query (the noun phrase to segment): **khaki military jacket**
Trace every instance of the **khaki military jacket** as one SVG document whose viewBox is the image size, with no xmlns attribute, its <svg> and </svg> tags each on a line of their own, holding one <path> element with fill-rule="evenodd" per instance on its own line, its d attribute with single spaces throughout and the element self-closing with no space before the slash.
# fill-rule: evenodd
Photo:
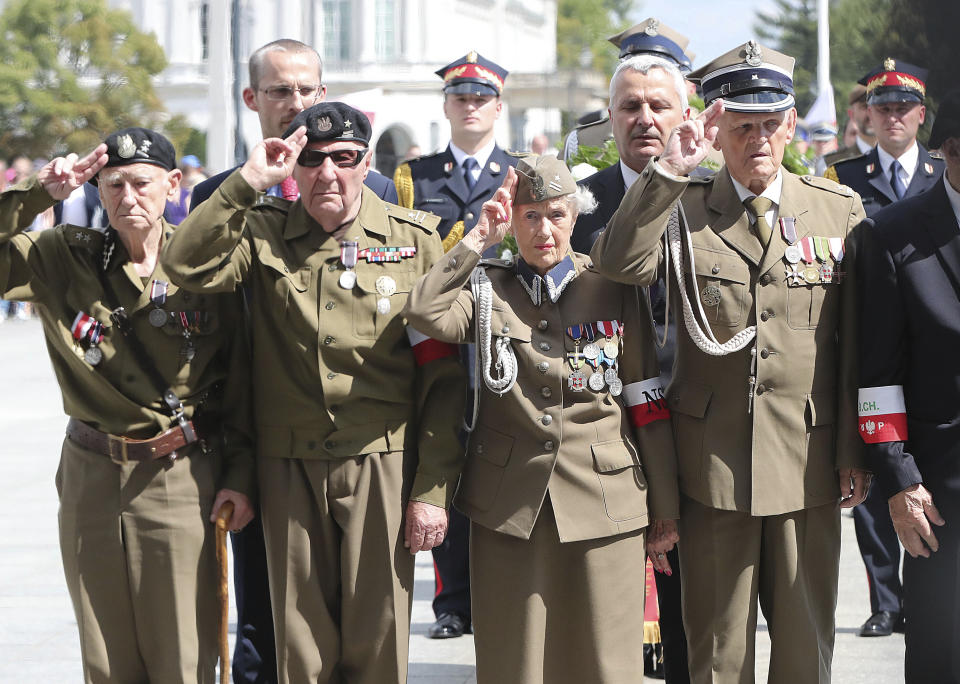
<svg viewBox="0 0 960 684">
<path fill-rule="evenodd" d="M 856 317 L 854 275 L 855 241 L 849 235 L 865 214 L 858 196 L 847 187 L 813 176 L 796 177 L 784 169 L 779 218 L 794 218 L 798 240 L 807 236 L 844 237 L 845 254 L 839 264 L 827 257 L 834 270 L 846 275 L 810 283 L 787 276 L 786 241 L 777 225 L 767 248 L 761 247 L 726 169 L 705 180 L 678 179 L 661 172 L 652 160 L 627 195 L 591 252 L 597 270 L 616 281 L 646 285 L 653 282 L 663 262 L 661 239 L 673 208 L 681 199 L 692 240 L 696 272 L 696 290 L 685 283 L 694 311 L 699 298 L 716 339 L 722 343 L 749 325 L 757 325 L 755 384 L 751 387 L 751 346 L 728 356 L 710 356 L 696 346 L 687 332 L 678 332 L 673 380 L 667 392 L 675 432 L 681 492 L 708 506 L 760 515 L 773 515 L 825 504 L 840 498 L 836 468 L 862 466 L 857 429 Z M 674 269 L 671 263 L 671 297 L 679 331 L 684 327 Z M 684 269 L 689 274 L 691 254 L 684 248 Z"/>
<path fill-rule="evenodd" d="M 171 427 L 172 418 L 153 383 L 130 346 L 111 321 L 98 271 L 103 267 L 104 232 L 66 224 L 40 232 L 23 233 L 35 216 L 56 203 L 33 177 L 0 195 L 0 298 L 34 302 L 42 320 L 48 351 L 62 394 L 65 413 L 105 433 L 139 439 L 152 438 Z M 243 328 L 241 299 L 234 293 L 196 295 L 169 284 L 163 304 L 151 302 L 154 281 L 171 281 L 159 262 L 149 279 L 138 276 L 121 241 L 116 239 L 105 273 L 130 319 L 135 333 L 158 370 L 183 403 L 186 417 L 194 420 L 209 446 L 215 446 L 221 437 L 226 440 L 221 486 L 252 496 L 254 488 L 253 444 L 249 424 L 249 356 Z M 102 360 L 94 367 L 84 359 L 85 346 L 72 335 L 73 324 L 79 313 L 90 315 L 103 326 Z M 157 308 L 167 313 L 166 322 L 159 328 L 149 322 L 149 313 Z M 176 228 L 164 223 L 164 240 L 168 240 Z M 189 339 L 184 334 L 181 313 L 187 321 Z"/>
<path fill-rule="evenodd" d="M 358 241 L 360 250 L 379 247 L 412 247 L 416 254 L 393 262 L 357 260 L 355 286 L 347 290 L 338 283 L 345 269 L 341 262 L 340 245 L 296 202 L 260 195 L 236 172 L 188 216 L 165 247 L 161 260 L 173 279 L 183 287 L 200 292 L 229 292 L 241 285 L 248 290 L 253 344 L 254 415 L 259 456 L 308 459 L 344 459 L 370 453 L 411 450 L 420 457 L 411 497 L 441 506 L 448 505 L 463 457 L 456 435 L 465 400 L 465 378 L 455 354 L 417 366 L 401 312 L 414 283 L 442 253 L 434 216 L 385 203 L 364 186 L 359 215 L 347 229 L 342 240 Z M 383 295 L 376 286 L 381 276 L 391 279 L 395 293 Z M 378 301 L 387 300 L 388 310 L 378 310 Z"/>
<path fill-rule="evenodd" d="M 475 522 L 496 531 L 528 539 L 547 494 L 555 513 L 560 539 L 565 542 L 604 537 L 644 528 L 652 518 L 671 519 L 678 517 L 678 497 L 673 443 L 668 420 L 656 420 L 634 430 L 623 397 L 613 397 L 607 388 L 574 392 L 569 387 L 569 354 L 576 350 L 566 327 L 579 323 L 618 320 L 624 327 L 619 375 L 624 385 L 660 375 L 652 340 L 648 305 L 635 289 L 610 282 L 590 269 L 587 257 L 571 253 L 575 271 L 555 303 L 544 295 L 538 307 L 519 280 L 513 262 L 493 261 L 486 269 L 493 291 L 491 331 L 494 339 L 508 337 L 520 368 L 515 386 L 502 394 L 489 390 L 481 377 L 477 425 L 469 440 L 467 460 L 454 504 Z M 468 280 L 481 258 L 461 243 L 452 249 L 415 287 L 408 302 L 407 316 L 417 328 L 441 341 L 463 343 L 475 340 L 475 306 Z"/>
</svg>

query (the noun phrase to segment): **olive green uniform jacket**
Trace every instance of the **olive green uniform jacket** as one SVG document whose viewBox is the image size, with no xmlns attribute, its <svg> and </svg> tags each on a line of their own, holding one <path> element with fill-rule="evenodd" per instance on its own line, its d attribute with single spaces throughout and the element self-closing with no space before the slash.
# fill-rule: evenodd
<svg viewBox="0 0 960 684">
<path fill-rule="evenodd" d="M 591 252 L 597 271 L 619 282 L 647 285 L 653 283 L 663 262 L 662 237 L 674 207 L 681 201 L 691 236 L 696 270 L 696 290 L 685 284 L 694 309 L 702 293 L 720 291 L 719 303 L 703 304 L 707 320 L 721 344 L 749 325 L 757 325 L 755 387 L 750 392 L 751 346 L 728 356 L 711 356 L 700 350 L 685 331 L 678 334 L 673 380 L 666 393 L 674 425 L 681 492 L 707 506 L 765 516 L 820 506 L 839 499 L 836 468 L 862 466 L 861 447 L 857 429 L 856 315 L 853 278 L 856 244 L 850 233 L 865 215 L 859 197 L 847 187 L 813 176 L 798 177 L 784 170 L 778 216 L 796 218 L 796 236 L 844 237 L 845 256 L 833 269 L 846 272 L 841 282 L 794 283 L 787 278 L 786 243 L 777 224 L 766 250 L 760 245 L 726 168 L 707 179 L 676 178 L 659 170 L 653 159 L 627 194 Z M 669 286 L 678 328 L 684 326 L 672 263 Z M 685 245 L 682 266 L 689 273 L 691 256 Z"/>
<path fill-rule="evenodd" d="M 308 214 L 302 204 L 260 195 L 235 171 L 210 198 L 191 213 L 165 247 L 161 260 L 175 282 L 186 288 L 203 292 L 231 291 L 242 283 L 248 291 L 252 334 L 254 413 L 259 458 L 342 459 L 372 453 L 403 451 L 420 455 L 410 499 L 448 506 L 463 458 L 456 432 L 464 409 L 464 373 L 454 355 L 417 366 L 401 312 L 414 283 L 442 253 L 434 216 L 385 203 L 364 186 L 359 214 L 342 238 L 358 241 L 360 250 L 387 246 L 416 248 L 415 256 L 394 262 L 370 262 L 360 257 L 356 266 L 357 284 L 350 290 L 339 285 L 342 266 L 339 244 Z M 396 292 L 386 296 L 377 291 L 377 280 L 383 276 L 391 278 Z M 389 301 L 388 312 L 377 311 L 381 298 Z"/>
</svg>

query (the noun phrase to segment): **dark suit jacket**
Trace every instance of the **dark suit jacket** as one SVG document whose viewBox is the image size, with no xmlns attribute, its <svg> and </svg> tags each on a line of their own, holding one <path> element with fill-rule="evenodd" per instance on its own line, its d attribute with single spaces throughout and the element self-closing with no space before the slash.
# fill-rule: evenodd
<svg viewBox="0 0 960 684">
<path fill-rule="evenodd" d="M 960 302 L 960 230 L 942 181 L 929 190 L 894 204 L 861 223 L 863 248 L 860 264 L 860 387 L 903 386 L 908 423 L 907 441 L 867 444 L 867 466 L 874 470 L 885 498 L 922 481 L 935 498 L 960 494 Z"/>
<path fill-rule="evenodd" d="M 624 180 L 620 164 L 616 163 L 578 182 L 580 186 L 588 188 L 592 192 L 598 203 L 597 210 L 591 214 L 584 214 L 579 216 L 571 236 L 571 246 L 574 251 L 587 254 L 590 250 L 597 237 L 596 233 L 604 228 L 619 206 L 624 196 Z"/>
<path fill-rule="evenodd" d="M 364 182 L 372 190 L 382 199 L 393 204 L 397 204 L 398 200 L 395 186 L 390 179 L 371 169 Z M 202 202 L 208 198 L 237 167 L 234 167 L 211 177 L 195 186 L 192 194 L 190 207 L 191 211 Z"/>
<path fill-rule="evenodd" d="M 890 183 L 889 170 L 881 168 L 878 151 L 876 147 L 867 154 L 837 163 L 826 172 L 825 177 L 835 180 L 850 187 L 860 195 L 868 217 L 874 216 L 881 208 L 898 201 Z M 918 195 L 936 184 L 942 175 L 945 165 L 942 159 L 933 158 L 922 145 L 919 145 L 918 166 L 902 199 Z M 830 174 L 832 169 L 836 177 Z"/>
<path fill-rule="evenodd" d="M 430 212 L 441 217 L 438 233 L 444 239 L 458 221 L 464 221 L 464 235 L 471 230 L 479 218 L 482 204 L 490 198 L 501 184 L 508 166 L 515 166 L 518 158 L 510 155 L 499 147 L 495 146 L 473 189 L 468 191 L 462 168 L 457 166 L 449 146 L 443 151 L 411 160 L 400 167 L 394 177 L 402 184 L 412 182 L 412 204 L 409 197 L 404 197 L 400 203 L 404 206 Z M 405 194 L 401 187 L 401 195 Z"/>
</svg>

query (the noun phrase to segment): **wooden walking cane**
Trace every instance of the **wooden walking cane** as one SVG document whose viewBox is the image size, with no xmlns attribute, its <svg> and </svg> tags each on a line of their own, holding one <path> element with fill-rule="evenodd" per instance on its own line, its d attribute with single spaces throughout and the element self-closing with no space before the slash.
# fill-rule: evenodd
<svg viewBox="0 0 960 684">
<path fill-rule="evenodd" d="M 229 684 L 230 680 L 229 673 L 230 665 L 228 634 L 229 590 L 228 584 L 229 578 L 227 548 L 227 542 L 228 526 L 234 510 L 234 503 L 228 500 L 219 509 L 216 522 L 216 552 L 219 569 L 219 585 L 218 590 L 220 606 L 219 635 L 220 684 Z"/>
</svg>

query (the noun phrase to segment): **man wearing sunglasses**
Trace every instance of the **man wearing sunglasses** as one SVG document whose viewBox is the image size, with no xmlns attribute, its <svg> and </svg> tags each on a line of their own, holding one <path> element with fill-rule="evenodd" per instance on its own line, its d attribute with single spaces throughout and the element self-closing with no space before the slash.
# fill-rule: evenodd
<svg viewBox="0 0 960 684">
<path fill-rule="evenodd" d="M 455 347 L 427 338 L 406 326 L 400 313 L 414 284 L 442 254 L 437 216 L 384 202 L 362 184 L 369 170 L 370 123 L 362 113 L 342 103 L 319 103 L 295 116 L 283 138 L 268 138 L 254 149 L 249 160 L 183 222 L 162 255 L 172 280 L 183 288 L 212 293 L 248 287 L 253 347 L 253 395 L 261 510 L 267 550 L 280 682 L 360 681 L 405 683 L 415 554 L 441 543 L 447 531 L 447 512 L 463 458 L 455 429 L 464 413 L 465 378 Z M 262 194 L 291 175 L 301 190 L 295 203 Z"/>
<path fill-rule="evenodd" d="M 263 139 L 281 137 L 292 121 L 301 111 L 326 98 L 326 86 L 322 83 L 323 67 L 319 54 L 311 47 L 297 40 L 280 39 L 260 47 L 248 58 L 249 84 L 242 94 L 245 105 L 258 115 Z M 274 681 L 275 664 L 274 639 L 262 525 L 258 517 L 241 532 L 230 535 L 234 556 L 234 585 L 237 607 L 237 637 L 233 660 L 234 681 L 267 684 Z M 191 211 L 208 198 L 237 167 L 233 167 L 195 186 L 191 198 Z M 383 200 L 397 203 L 397 194 L 393 182 L 372 169 L 364 181 Z M 267 195 L 295 200 L 299 193 L 296 183 L 290 177 L 285 184 L 279 183 L 264 190 Z"/>
</svg>

